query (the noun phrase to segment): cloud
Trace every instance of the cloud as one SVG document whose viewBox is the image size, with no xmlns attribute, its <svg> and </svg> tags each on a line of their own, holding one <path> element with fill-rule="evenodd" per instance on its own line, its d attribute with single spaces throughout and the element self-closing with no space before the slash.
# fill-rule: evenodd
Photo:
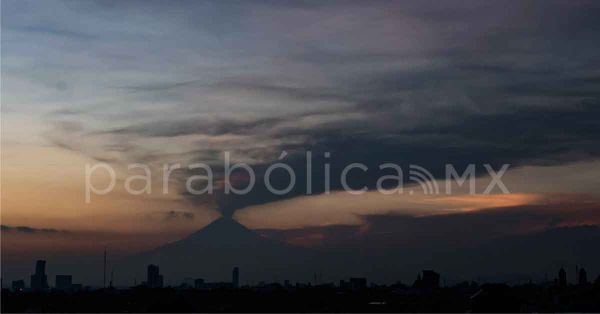
<svg viewBox="0 0 600 314">
<path fill-rule="evenodd" d="M 70 40 L 84 40 L 82 41 L 98 40 L 97 36 L 88 34 L 84 32 L 65 29 L 54 28 L 46 26 L 26 26 L 16 29 L 23 32 L 30 33 L 60 37 Z"/>
<path fill-rule="evenodd" d="M 223 151 L 230 151 L 236 160 L 248 162 L 259 171 L 258 186 L 247 196 L 187 196 L 191 201 L 217 205 L 227 215 L 240 208 L 306 194 L 305 186 L 298 186 L 285 196 L 273 196 L 265 187 L 261 176 L 285 149 L 289 156 L 282 160 L 294 169 L 299 182 L 306 182 L 305 150 L 314 152 L 313 193 L 323 193 L 324 163 L 331 164 L 332 190 L 341 189 L 340 174 L 346 165 L 359 161 L 371 169 L 367 174 L 352 173 L 350 187 L 373 186 L 383 173 L 375 170 L 381 163 L 418 164 L 440 179 L 444 164 L 451 163 L 461 170 L 469 163 L 513 166 L 550 165 L 597 159 L 600 154 L 599 93 L 596 31 L 600 26 L 596 2 L 569 3 L 549 1 L 542 6 L 451 2 L 443 5 L 428 3 L 378 3 L 369 6 L 359 3 L 316 5 L 283 5 L 266 2 L 251 9 L 244 3 L 181 6 L 152 3 L 155 11 L 131 2 L 124 10 L 139 10 L 139 19 L 155 27 L 114 25 L 97 15 L 96 20 L 113 32 L 85 27 L 91 33 L 99 33 L 110 49 L 99 46 L 77 64 L 106 78 L 104 85 L 97 82 L 98 75 L 84 81 L 94 85 L 89 90 L 103 90 L 98 104 L 91 105 L 87 99 L 81 99 L 82 105 L 59 109 L 64 115 L 48 115 L 55 129 L 47 135 L 56 146 L 81 152 L 98 160 L 124 164 L 132 162 L 205 162 L 215 166 L 221 162 Z M 81 4 L 64 8 L 63 15 L 95 11 L 122 14 L 111 5 Z M 286 185 L 287 174 L 275 171 L 272 182 L 277 188 Z M 52 19 L 47 31 L 73 28 L 66 22 Z M 16 29 L 27 27 L 28 22 L 10 18 Z M 188 172 L 176 177 L 181 190 L 184 186 Z M 114 94 L 115 86 L 134 93 Z M 217 179 L 222 179 L 222 168 L 215 169 Z M 178 19 L 164 12 L 177 12 Z M 80 130 L 73 128 L 79 124 L 87 127 Z"/>
<path fill-rule="evenodd" d="M 172 82 L 165 82 L 152 84 L 132 86 L 128 86 L 118 87 L 121 89 L 137 92 L 157 91 L 174 89 L 180 87 L 191 85 L 201 82 L 198 80 L 190 80 L 192 81 Z"/>
<path fill-rule="evenodd" d="M 15 226 L 1 225 L 1 230 L 4 232 L 8 232 L 29 233 L 59 233 L 68 232 L 66 231 L 49 228 L 35 228 L 27 226 Z"/>
<path fill-rule="evenodd" d="M 312 226 L 288 229 L 261 229 L 260 233 L 288 242 L 302 245 L 331 248 L 352 247 L 363 250 L 383 251 L 392 247 L 446 249 L 475 246 L 488 241 L 514 235 L 531 234 L 553 228 L 589 225 L 600 226 L 600 203 L 596 200 L 589 200 L 578 197 L 561 197 L 538 204 L 481 209 L 476 211 L 429 215 L 417 215 L 393 213 L 387 214 L 373 214 L 359 215 L 363 223 L 356 225 L 340 225 Z"/>
<path fill-rule="evenodd" d="M 208 148 L 204 150 L 191 149 L 178 157 L 219 165 L 223 151 L 230 151 L 236 160 L 248 160 L 259 175 L 256 186 L 250 194 L 242 196 L 232 195 L 216 198 L 223 212 L 229 215 L 236 209 L 305 194 L 305 184 L 298 184 L 285 196 L 274 196 L 265 186 L 261 176 L 270 165 L 278 162 L 277 158 L 284 149 L 289 155 L 282 161 L 291 166 L 299 183 L 307 181 L 305 151 L 312 151 L 314 165 L 312 177 L 313 193 L 324 193 L 324 164 L 331 165 L 331 190 L 341 189 L 340 174 L 347 165 L 358 162 L 366 165 L 370 170 L 365 174 L 352 173 L 348 184 L 355 188 L 365 186 L 372 188 L 384 172 L 377 170 L 379 165 L 390 162 L 402 165 L 417 164 L 426 168 L 437 178 L 443 178 L 445 163 L 453 164 L 456 169 L 463 169 L 470 164 L 490 164 L 497 170 L 501 164 L 510 164 L 514 167 L 529 165 L 552 165 L 599 158 L 600 112 L 595 101 L 584 100 L 574 106 L 553 108 L 522 107 L 511 112 L 478 112 L 453 104 L 435 103 L 439 98 L 433 97 L 433 103 L 415 110 L 411 109 L 413 105 L 400 101 L 396 104 L 381 102 L 377 105 L 358 105 L 348 108 L 261 118 L 222 119 L 205 117 L 169 121 L 165 120 L 100 132 L 98 136 L 109 135 L 111 139 L 126 138 L 155 139 L 159 142 L 172 137 L 175 144 L 179 138 L 190 137 L 198 139 L 191 144 Z M 127 150 L 119 150 L 129 161 L 168 159 L 168 155 L 143 155 L 143 147 L 112 141 L 102 146 L 107 147 L 126 147 L 134 152 L 129 155 Z M 271 178 L 275 187 L 285 187 L 289 179 L 286 172 L 274 172 Z M 217 166 L 215 176 L 222 179 L 222 167 Z M 212 201 L 203 196 L 190 198 L 203 202 Z M 188 177 L 181 175 L 180 187 Z M 325 152 L 329 152 L 331 157 L 325 158 Z M 237 136 L 240 141 L 230 141 Z M 408 121 L 404 125 L 397 121 Z M 439 156 L 445 156 L 441 163 Z"/>
</svg>

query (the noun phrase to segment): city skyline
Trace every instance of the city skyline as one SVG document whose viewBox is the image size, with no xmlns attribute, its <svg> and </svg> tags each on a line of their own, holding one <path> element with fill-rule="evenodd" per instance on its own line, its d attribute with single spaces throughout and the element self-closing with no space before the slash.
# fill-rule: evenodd
<svg viewBox="0 0 600 314">
<path fill-rule="evenodd" d="M 153 284 L 159 276 L 159 266 L 150 264 L 148 268 L 147 281 L 132 287 L 117 287 L 94 288 L 71 284 L 71 275 L 57 275 L 57 288 L 34 290 L 23 288 L 23 281 L 13 281 L 12 290 L 2 288 L 3 310 L 14 312 L 49 312 L 93 311 L 162 312 L 197 312 L 202 311 L 219 312 L 256 311 L 311 312 L 494 312 L 501 311 L 509 312 L 595 312 L 600 305 L 597 297 L 600 290 L 600 275 L 593 283 L 587 280 L 585 269 L 576 267 L 578 280 L 572 284 L 567 282 L 565 269 L 561 267 L 554 280 L 538 283 L 530 282 L 510 285 L 499 283 L 482 283 L 467 281 L 448 286 L 438 272 L 428 269 L 422 270 L 412 284 L 396 283 L 389 285 L 377 285 L 362 277 L 353 277 L 337 282 L 320 282 L 316 273 L 314 282 L 260 282 L 255 285 L 236 286 L 241 271 L 237 267 L 233 267 L 231 282 L 206 282 L 203 278 L 187 279 L 178 286 L 165 286 Z M 43 265 L 46 261 L 37 261 L 36 274 L 40 271 L 38 265 Z"/>
<path fill-rule="evenodd" d="M 419 265 L 419 260 L 409 260 L 400 251 L 398 257 L 388 253 L 387 266 L 376 259 L 379 250 L 358 253 L 351 246 L 345 250 L 335 249 L 331 252 L 292 245 L 260 235 L 229 218 L 220 218 L 210 225 L 186 238 L 139 254 L 113 257 L 108 247 L 97 259 L 78 266 L 64 257 L 56 256 L 55 270 L 47 275 L 45 260 L 38 260 L 28 287 L 34 290 L 47 290 L 50 285 L 50 278 L 68 276 L 70 281 L 74 277 L 79 281 L 78 286 L 95 288 L 145 286 L 151 287 L 176 286 L 190 278 L 202 278 L 202 282 L 214 282 L 217 287 L 227 286 L 225 278 L 232 278 L 233 287 L 271 281 L 312 282 L 336 282 L 353 275 L 364 275 L 373 283 L 383 285 L 410 281 L 416 271 L 428 265 L 449 274 L 441 279 L 444 283 L 453 284 L 469 281 L 516 284 L 527 282 L 549 282 L 548 274 L 554 273 L 552 267 L 571 270 L 560 281 L 579 282 L 584 275 L 587 281 L 587 272 L 581 273 L 586 265 L 576 260 L 594 261 L 598 256 L 595 245 L 600 238 L 600 227 L 566 228 L 553 230 L 527 237 L 508 238 L 501 242 L 495 241 L 478 248 L 472 248 L 455 251 L 450 255 L 441 253 L 439 248 L 424 247 L 422 253 L 437 261 Z M 501 265 L 504 261 L 494 261 L 498 250 L 513 257 L 513 261 L 507 266 Z M 22 281 L 18 272 L 2 278 L 7 287 L 14 281 Z M 239 265 L 243 265 L 248 272 L 243 281 L 235 280 L 239 275 Z M 593 281 L 598 275 L 593 268 L 589 276 Z M 464 275 L 464 267 L 473 268 L 469 275 Z M 463 266 L 447 267 L 455 263 L 467 263 Z M 579 257 L 563 256 L 575 253 Z M 346 265 L 339 265 L 339 260 L 344 260 Z M 551 244 L 546 247 L 539 247 L 547 242 Z M 29 272 L 29 265 L 21 265 Z M 523 246 L 517 242 L 530 243 Z M 493 245 L 488 251 L 487 245 Z M 166 281 L 162 276 L 166 272 Z M 476 266 L 473 261 L 481 264 Z"/>
<path fill-rule="evenodd" d="M 283 287 L 287 287 L 303 285 L 307 287 L 323 285 L 327 286 L 332 285 L 342 289 L 359 290 L 366 289 L 369 285 L 377 287 L 377 283 L 369 282 L 365 277 L 351 277 L 347 280 L 341 279 L 339 283 L 328 281 L 323 281 L 322 274 L 314 273 L 314 281 L 292 283 L 289 279 L 270 283 L 263 281 L 254 284 L 247 283 L 242 286 L 240 284 L 240 269 L 236 266 L 231 271 L 231 281 L 207 282 L 202 278 L 187 278 L 178 285 L 170 286 L 164 285 L 164 280 L 161 274 L 159 265 L 148 264 L 146 280 L 139 283 L 135 283 L 131 286 L 114 287 L 111 282 L 108 286 L 96 287 L 72 283 L 72 275 L 57 275 L 53 286 L 49 285 L 46 279 L 39 279 L 45 276 L 46 260 L 36 260 L 35 274 L 31 275 L 30 285 L 27 287 L 22 279 L 12 281 L 11 288 L 13 292 L 33 291 L 34 292 L 53 290 L 69 292 L 76 292 L 84 289 L 88 290 L 143 287 L 153 289 L 167 288 L 196 289 L 234 289 L 271 284 L 283 285 Z M 594 281 L 588 281 L 586 268 L 575 264 L 575 274 L 570 281 L 564 266 L 557 271 L 557 276 L 552 279 L 546 278 L 537 284 L 547 285 L 551 284 L 559 288 L 565 288 L 569 286 L 585 286 L 593 283 L 600 284 L 600 274 Z M 406 285 L 400 281 L 395 281 L 393 285 L 403 285 L 426 290 L 435 289 L 446 286 L 446 282 L 440 274 L 430 269 L 425 269 L 417 274 L 415 281 L 411 284 Z M 189 284 L 189 279 L 193 280 L 193 285 Z M 528 284 L 533 284 L 533 280 L 529 280 Z M 458 283 L 470 282 L 465 280 Z"/>
</svg>

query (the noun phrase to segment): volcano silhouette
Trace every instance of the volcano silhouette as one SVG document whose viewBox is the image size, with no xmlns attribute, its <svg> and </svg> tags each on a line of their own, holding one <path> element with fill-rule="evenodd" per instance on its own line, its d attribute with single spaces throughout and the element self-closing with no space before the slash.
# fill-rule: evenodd
<svg viewBox="0 0 600 314">
<path fill-rule="evenodd" d="M 233 219 L 222 217 L 184 239 L 174 243 L 167 245 L 163 248 L 175 245 L 186 247 L 192 245 L 199 245 L 203 247 L 220 247 L 241 248 L 247 246 L 260 246 L 268 244 L 278 244 L 270 239 L 266 238 L 247 228 Z"/>
<path fill-rule="evenodd" d="M 185 278 L 202 278 L 213 281 L 229 281 L 231 277 L 231 271 L 233 267 L 240 267 L 242 283 L 264 280 L 306 278 L 311 270 L 305 269 L 304 265 L 311 258 L 312 254 L 310 250 L 293 246 L 264 237 L 230 218 L 219 218 L 207 226 L 183 239 L 137 255 L 128 264 L 136 269 L 137 277 L 145 278 L 144 272 L 147 264 L 157 264 L 164 275 L 167 283 L 176 284 Z"/>
</svg>

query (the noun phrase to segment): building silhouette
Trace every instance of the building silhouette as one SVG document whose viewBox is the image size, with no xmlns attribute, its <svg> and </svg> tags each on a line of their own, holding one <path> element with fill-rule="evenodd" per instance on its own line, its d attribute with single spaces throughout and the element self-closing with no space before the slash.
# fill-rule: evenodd
<svg viewBox="0 0 600 314">
<path fill-rule="evenodd" d="M 147 287 L 152 288 L 162 288 L 163 286 L 163 277 L 160 273 L 159 267 L 157 265 L 149 264 L 147 268 L 147 281 L 146 283 Z"/>
<path fill-rule="evenodd" d="M 440 274 L 432 270 L 423 270 L 422 273 L 421 286 L 426 289 L 430 289 L 437 288 L 440 286 Z"/>
<path fill-rule="evenodd" d="M 566 288 L 567 286 L 567 275 L 565 270 L 561 267 L 558 274 L 558 284 L 560 288 Z"/>
<path fill-rule="evenodd" d="M 429 290 L 439 288 L 440 284 L 440 274 L 432 270 L 423 270 L 422 275 L 418 274 L 417 278 L 413 284 L 413 288 L 425 289 Z"/>
<path fill-rule="evenodd" d="M 422 283 L 422 280 L 420 272 L 417 276 L 416 280 L 413 283 L 413 288 L 417 288 L 421 287 Z"/>
<path fill-rule="evenodd" d="M 582 267 L 579 271 L 578 276 L 578 283 L 580 286 L 584 286 L 588 284 L 587 273 L 585 269 L 583 268 Z"/>
<path fill-rule="evenodd" d="M 239 288 L 239 269 L 238 267 L 234 267 L 232 273 L 232 282 L 233 288 Z"/>
<path fill-rule="evenodd" d="M 35 272 L 31 277 L 31 282 L 30 286 L 32 290 L 37 291 L 42 291 L 48 289 L 47 276 L 45 272 L 45 268 L 46 262 L 45 260 L 37 260 L 36 265 Z"/>
<path fill-rule="evenodd" d="M 198 278 L 194 280 L 194 285 L 195 289 L 203 289 L 205 285 L 205 280 L 201 278 Z"/>
<path fill-rule="evenodd" d="M 12 290 L 16 292 L 23 291 L 25 290 L 25 281 L 23 280 L 14 280 L 16 281 L 12 281 Z"/>
<path fill-rule="evenodd" d="M 55 280 L 55 289 L 63 291 L 67 291 L 72 289 L 72 276 L 70 275 L 56 275 Z"/>
<path fill-rule="evenodd" d="M 367 281 L 366 278 L 362 277 L 358 278 L 350 278 L 349 285 L 351 290 L 356 291 L 366 289 L 367 285 Z"/>
</svg>

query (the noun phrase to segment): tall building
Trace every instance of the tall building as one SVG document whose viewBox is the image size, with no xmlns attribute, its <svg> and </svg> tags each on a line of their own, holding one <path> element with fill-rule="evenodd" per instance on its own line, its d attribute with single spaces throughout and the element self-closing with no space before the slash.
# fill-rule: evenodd
<svg viewBox="0 0 600 314">
<path fill-rule="evenodd" d="M 70 275 L 56 275 L 55 280 L 55 287 L 57 290 L 66 291 L 71 290 L 72 286 L 72 276 Z"/>
<path fill-rule="evenodd" d="M 37 260 L 36 265 L 35 272 L 31 277 L 31 289 L 35 291 L 39 291 L 46 290 L 48 287 L 47 280 L 47 276 L 45 272 L 45 268 L 46 262 L 45 260 Z"/>
<path fill-rule="evenodd" d="M 428 289 L 438 288 L 440 284 L 440 274 L 432 270 L 423 270 L 422 273 L 423 275 L 421 280 L 421 284 L 423 288 Z"/>
<path fill-rule="evenodd" d="M 355 291 L 360 290 L 366 289 L 367 285 L 367 279 L 363 277 L 359 277 L 361 278 L 350 278 L 349 285 L 350 285 L 350 289 Z"/>
<path fill-rule="evenodd" d="M 561 268 L 559 271 L 558 278 L 559 276 L 558 281 L 559 287 L 564 288 L 567 286 L 567 275 L 565 270 L 561 266 Z"/>
<path fill-rule="evenodd" d="M 14 292 L 18 292 L 26 290 L 25 289 L 25 281 L 23 280 L 14 280 L 16 281 L 12 281 L 12 289 Z"/>
<path fill-rule="evenodd" d="M 163 277 L 164 276 L 160 275 L 159 267 L 155 265 L 151 264 L 147 266 L 147 286 L 151 288 L 159 288 L 163 287 Z"/>
<path fill-rule="evenodd" d="M 578 284 L 582 286 L 587 285 L 588 283 L 587 277 L 587 273 L 584 268 L 582 268 L 579 270 L 578 279 Z"/>
<path fill-rule="evenodd" d="M 232 273 L 232 284 L 234 288 L 239 288 L 239 269 L 238 267 L 234 267 Z"/>
<path fill-rule="evenodd" d="M 416 279 L 413 284 L 413 287 L 416 288 L 420 288 L 422 284 L 422 281 L 421 274 L 418 274 Z"/>
</svg>

